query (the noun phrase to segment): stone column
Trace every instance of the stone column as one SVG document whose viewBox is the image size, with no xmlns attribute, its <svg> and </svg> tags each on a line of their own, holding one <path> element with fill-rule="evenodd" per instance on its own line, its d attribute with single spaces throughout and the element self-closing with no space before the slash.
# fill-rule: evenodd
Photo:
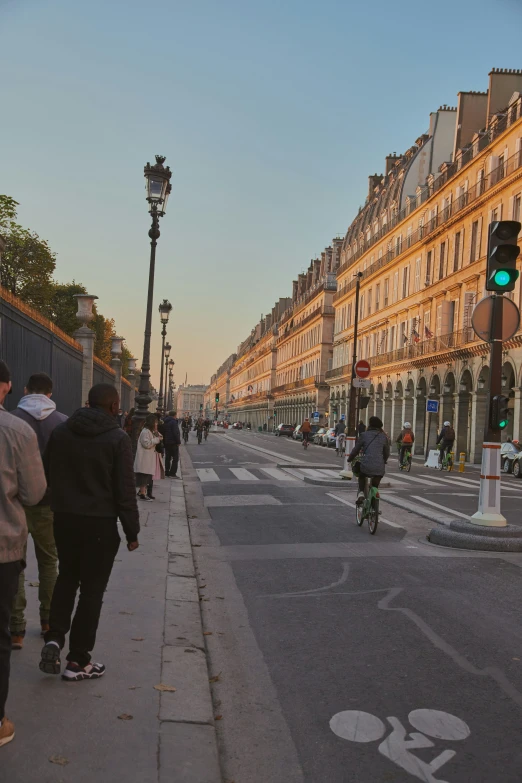
<svg viewBox="0 0 522 783">
<path fill-rule="evenodd" d="M 111 362 L 111 366 L 115 373 L 114 385 L 121 400 L 121 388 L 122 366 L 120 357 L 122 352 L 122 345 L 124 338 L 116 336 L 111 336 L 111 353 L 112 357 Z"/>
<path fill-rule="evenodd" d="M 87 403 L 89 391 L 93 385 L 93 364 L 95 333 L 86 325 L 94 318 L 93 309 L 94 301 L 98 298 L 96 295 L 78 294 L 74 296 L 77 299 L 78 309 L 76 316 L 82 325 L 73 335 L 77 342 L 81 344 L 83 349 L 81 400 L 82 407 Z"/>
<path fill-rule="evenodd" d="M 518 387 L 514 387 L 514 393 L 513 424 L 513 440 L 520 440 L 521 432 L 521 410 L 522 388 Z"/>
<path fill-rule="evenodd" d="M 128 362 L 128 369 L 127 378 L 131 386 L 129 401 L 129 409 L 132 409 L 134 407 L 135 395 L 135 377 L 136 363 L 136 359 L 131 357 Z"/>
</svg>

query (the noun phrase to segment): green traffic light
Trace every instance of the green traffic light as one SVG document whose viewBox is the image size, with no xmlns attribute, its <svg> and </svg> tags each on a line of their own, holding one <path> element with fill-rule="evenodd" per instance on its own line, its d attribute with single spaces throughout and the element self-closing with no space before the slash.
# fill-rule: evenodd
<svg viewBox="0 0 522 783">
<path fill-rule="evenodd" d="M 508 286 L 511 280 L 511 275 L 508 271 L 504 270 L 498 270 L 494 276 L 494 280 L 495 284 L 501 286 Z"/>
<path fill-rule="evenodd" d="M 505 428 L 508 424 L 508 420 L 506 419 L 502 420 L 501 420 L 498 425 L 501 429 Z"/>
</svg>

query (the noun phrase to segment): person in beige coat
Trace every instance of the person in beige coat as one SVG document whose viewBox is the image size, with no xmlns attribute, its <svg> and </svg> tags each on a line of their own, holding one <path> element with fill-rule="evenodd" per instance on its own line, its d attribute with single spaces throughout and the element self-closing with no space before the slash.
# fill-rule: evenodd
<svg viewBox="0 0 522 783">
<path fill-rule="evenodd" d="M 156 445 L 161 442 L 162 436 L 158 431 L 157 427 L 158 421 L 155 414 L 149 414 L 146 418 L 138 440 L 134 464 L 134 469 L 136 476 L 136 485 L 139 489 L 139 500 L 150 501 L 154 499 L 147 494 L 147 487 L 151 485 L 153 479 L 157 479 L 164 478 L 164 469 L 161 455 L 156 450 Z"/>
<path fill-rule="evenodd" d="M 11 649 L 11 638 L 9 628 L 12 605 L 17 591 L 19 575 L 24 566 L 25 546 L 27 538 L 27 528 L 24 506 L 35 506 L 44 496 L 47 486 L 36 434 L 27 423 L 7 412 L 3 406 L 4 399 L 11 390 L 11 378 L 8 366 L 0 359 L 0 747 L 14 739 L 14 725 L 5 716 L 5 705 L 8 693 Z"/>
</svg>

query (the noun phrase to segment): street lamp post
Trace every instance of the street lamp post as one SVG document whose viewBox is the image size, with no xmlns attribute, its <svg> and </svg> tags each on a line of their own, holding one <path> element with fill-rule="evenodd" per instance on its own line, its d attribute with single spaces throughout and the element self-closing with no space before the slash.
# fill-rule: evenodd
<svg viewBox="0 0 522 783">
<path fill-rule="evenodd" d="M 168 373 L 168 362 L 171 350 L 171 345 L 167 342 L 164 347 L 164 369 L 162 369 L 161 378 L 160 388 L 160 392 L 165 402 L 165 410 L 167 406 L 167 395 Z"/>
<path fill-rule="evenodd" d="M 172 310 L 172 305 L 165 298 L 159 306 L 160 318 L 162 325 L 162 348 L 161 359 L 160 382 L 157 411 L 161 414 L 163 411 L 163 402 L 167 408 L 167 400 L 163 396 L 163 376 L 164 360 L 165 346 L 166 328 L 169 318 L 170 311 Z"/>
<path fill-rule="evenodd" d="M 152 166 L 148 162 L 144 169 L 144 174 L 146 181 L 147 200 L 150 206 L 149 213 L 152 219 L 149 235 L 151 242 L 147 305 L 144 339 L 143 359 L 141 368 L 139 389 L 135 402 L 136 411 L 133 420 L 132 435 L 135 448 L 140 429 L 148 413 L 148 406 L 151 401 L 150 390 L 150 351 L 154 286 L 155 260 L 157 241 L 160 235 L 159 226 L 159 219 L 165 214 L 167 202 L 171 191 L 170 179 L 172 174 L 169 167 L 164 167 L 165 157 L 156 155 L 156 163 Z"/>
<path fill-rule="evenodd" d="M 169 361 L 169 384 L 168 405 L 169 411 L 173 406 L 173 372 L 174 362 L 171 358 Z"/>
</svg>

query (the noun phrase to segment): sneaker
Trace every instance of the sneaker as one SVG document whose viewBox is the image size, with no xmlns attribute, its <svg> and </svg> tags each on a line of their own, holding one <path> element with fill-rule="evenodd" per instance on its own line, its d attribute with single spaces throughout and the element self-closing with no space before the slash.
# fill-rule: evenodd
<svg viewBox="0 0 522 783">
<path fill-rule="evenodd" d="M 50 674 L 59 674 L 61 670 L 60 648 L 57 642 L 49 642 L 44 645 L 41 654 L 41 659 L 39 667 L 42 672 Z"/>
<path fill-rule="evenodd" d="M 11 637 L 11 648 L 14 650 L 21 650 L 23 647 L 24 639 L 24 635 L 16 634 L 12 634 Z"/>
<path fill-rule="evenodd" d="M 50 627 L 48 623 L 46 622 L 41 621 L 41 635 L 43 636 L 48 632 Z"/>
<path fill-rule="evenodd" d="M 15 734 L 15 728 L 13 723 L 6 717 L 4 717 L 0 725 L 0 747 L 10 742 L 14 738 Z"/>
<path fill-rule="evenodd" d="M 149 496 L 140 494 L 138 494 L 138 499 L 145 501 L 151 502 L 153 500 Z"/>
<path fill-rule="evenodd" d="M 147 496 L 147 497 L 149 500 L 153 500 L 157 499 L 153 495 L 148 493 Z"/>
<path fill-rule="evenodd" d="M 87 679 L 96 679 L 102 677 L 105 672 L 105 666 L 100 663 L 95 663 L 91 662 L 87 666 L 83 667 L 74 662 L 68 662 L 68 663 L 62 675 L 62 680 L 73 681 L 79 681 Z"/>
<path fill-rule="evenodd" d="M 174 475 L 170 477 L 176 479 L 178 480 L 181 480 L 181 477 L 175 474 Z"/>
</svg>

